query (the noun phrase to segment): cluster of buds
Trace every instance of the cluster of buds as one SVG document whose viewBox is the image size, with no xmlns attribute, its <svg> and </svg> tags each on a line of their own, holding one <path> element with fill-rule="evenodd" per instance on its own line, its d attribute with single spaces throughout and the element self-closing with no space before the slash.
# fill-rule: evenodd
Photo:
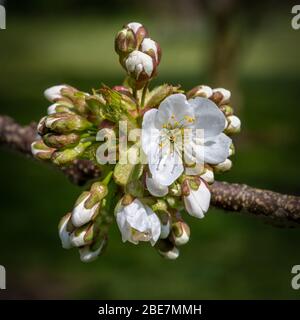
<svg viewBox="0 0 300 320">
<path fill-rule="evenodd" d="M 123 29 L 118 32 L 115 39 L 115 50 L 119 56 L 119 61 L 128 74 L 133 83 L 134 87 L 138 90 L 144 87 L 147 82 L 156 75 L 158 66 L 161 59 L 161 50 L 158 43 L 150 38 L 146 29 L 141 23 L 133 22 L 124 26 Z"/>
<path fill-rule="evenodd" d="M 59 85 L 47 89 L 44 94 L 47 99 L 52 103 L 48 108 L 48 115 L 42 118 L 38 124 L 37 129 L 40 139 L 32 143 L 32 152 L 39 160 L 49 160 L 58 165 L 65 165 L 80 157 L 91 144 L 88 140 L 89 134 L 95 127 L 95 121 L 97 121 L 87 106 L 86 99 L 89 95 L 67 85 Z"/>
<path fill-rule="evenodd" d="M 89 262 L 94 260 L 102 253 L 107 241 L 107 229 L 111 221 L 103 205 L 103 200 L 107 194 L 108 190 L 106 185 L 96 181 L 91 187 L 91 189 L 82 193 L 76 202 L 72 212 L 64 216 L 59 223 L 59 234 L 62 244 L 62 248 L 69 249 L 74 247 L 79 249 L 80 259 L 84 262 Z"/>
<path fill-rule="evenodd" d="M 49 161 L 60 167 L 65 167 L 80 159 L 90 160 L 100 171 L 99 181 L 94 181 L 89 190 L 82 193 L 78 199 L 71 213 L 64 216 L 59 224 L 59 235 L 64 249 L 78 248 L 81 260 L 85 262 L 93 261 L 100 255 L 107 241 L 109 227 L 115 217 L 123 241 L 132 243 L 149 242 L 161 256 L 167 259 L 176 259 L 179 255 L 179 248 L 190 240 L 190 227 L 184 220 L 186 213 L 202 220 L 209 208 L 211 196 L 210 185 L 214 183 L 214 174 L 231 169 L 232 162 L 229 158 L 234 154 L 234 146 L 230 135 L 240 132 L 241 122 L 234 114 L 230 101 L 231 92 L 222 88 L 213 89 L 205 85 L 197 86 L 186 93 L 177 86 L 164 84 L 150 90 L 147 83 L 156 73 L 161 56 L 160 46 L 149 37 L 146 28 L 138 23 L 129 23 L 116 35 L 115 48 L 122 64 L 128 74 L 123 84 L 110 88 L 105 85 L 89 94 L 67 85 L 54 86 L 45 91 L 45 97 L 52 103 L 48 108 L 48 115 L 42 118 L 38 125 L 39 139 L 32 144 L 32 152 L 37 159 Z M 185 131 L 190 133 L 190 139 L 186 141 Z M 128 162 L 129 156 L 138 161 Z M 183 148 L 182 141 L 187 144 L 187 149 Z M 122 127 L 125 120 L 128 127 Z M 196 135 L 201 130 L 202 136 Z"/>
</svg>

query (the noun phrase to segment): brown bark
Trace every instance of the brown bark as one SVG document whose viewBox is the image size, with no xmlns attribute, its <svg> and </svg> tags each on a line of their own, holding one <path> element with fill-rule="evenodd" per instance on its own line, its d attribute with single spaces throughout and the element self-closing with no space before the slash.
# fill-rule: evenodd
<svg viewBox="0 0 300 320">
<path fill-rule="evenodd" d="M 212 200 L 211 204 L 217 208 L 233 212 L 247 212 L 253 215 L 261 215 L 273 220 L 286 224 L 292 223 L 300 225 L 300 197 L 291 195 L 281 194 L 273 191 L 254 188 L 243 184 L 235 184 L 217 181 L 211 186 Z M 5 116 L 0 116 L 0 145 L 4 146 L 22 153 L 31 156 L 30 146 L 36 135 L 36 124 L 33 123 L 27 126 L 22 127 L 9 117 Z M 91 179 L 95 178 L 99 175 L 99 171 L 96 166 L 89 161 L 85 160 L 76 160 L 73 165 L 62 169 L 66 175 L 70 178 L 73 183 L 81 185 Z"/>
</svg>

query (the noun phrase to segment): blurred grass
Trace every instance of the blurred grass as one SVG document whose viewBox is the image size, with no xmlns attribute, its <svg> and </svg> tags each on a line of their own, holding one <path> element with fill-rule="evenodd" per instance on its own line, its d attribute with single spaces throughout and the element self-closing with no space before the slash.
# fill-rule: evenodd
<svg viewBox="0 0 300 320">
<path fill-rule="evenodd" d="M 198 220 L 187 217 L 192 229 L 191 242 L 182 249 L 180 258 L 174 262 L 162 260 L 148 245 L 135 246 L 122 243 L 116 226 L 112 227 L 108 251 L 95 262 L 87 265 L 80 262 L 76 250 L 66 251 L 61 248 L 56 231 L 59 218 L 70 209 L 81 189 L 71 185 L 61 173 L 44 165 L 1 150 L 0 165 L 1 169 L 0 264 L 6 266 L 8 276 L 7 291 L 0 293 L 0 297 L 33 298 L 92 298 L 97 299 L 168 298 L 197 299 L 298 298 L 300 293 L 292 290 L 290 285 L 292 265 L 300 263 L 300 254 L 298 247 L 300 236 L 299 230 L 274 228 L 257 219 L 212 209 L 204 220 Z M 245 104 L 239 113 L 243 121 L 243 130 L 237 141 L 237 153 L 232 171 L 219 179 L 246 183 L 283 192 L 299 194 L 299 119 L 300 113 L 298 95 L 300 81 L 299 34 L 290 28 L 289 20 L 277 18 L 267 23 L 245 48 L 240 67 L 240 86 Z M 84 90 L 99 86 L 103 82 L 109 85 L 120 83 L 124 74 L 113 51 L 113 36 L 125 20 L 89 16 L 73 18 L 59 16 L 55 19 L 46 18 L 10 19 L 8 29 L 1 33 L 0 68 L 0 113 L 11 115 L 24 124 L 32 120 L 38 120 L 45 112 L 47 104 L 42 95 L 44 88 L 59 83 L 69 83 Z M 182 83 L 185 89 L 206 81 L 210 38 L 210 33 L 202 22 L 185 27 L 175 21 L 162 21 L 142 19 L 163 48 L 163 57 L 158 82 Z"/>
</svg>

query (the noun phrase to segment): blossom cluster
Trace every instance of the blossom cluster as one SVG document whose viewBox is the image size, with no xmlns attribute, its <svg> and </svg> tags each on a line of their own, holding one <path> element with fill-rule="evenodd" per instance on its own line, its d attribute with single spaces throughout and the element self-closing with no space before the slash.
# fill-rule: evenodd
<svg viewBox="0 0 300 320">
<path fill-rule="evenodd" d="M 129 23 L 116 35 L 115 46 L 120 62 L 127 74 L 124 84 L 110 88 L 104 85 L 90 93 L 83 92 L 68 85 L 58 85 L 45 90 L 45 96 L 51 103 L 46 116 L 41 119 L 38 125 L 38 138 L 32 145 L 32 152 L 38 159 L 50 162 L 60 167 L 66 167 L 81 159 L 89 160 L 97 166 L 101 174 L 97 181 L 88 182 L 87 190 L 80 195 L 71 211 L 60 220 L 59 227 L 59 235 L 64 249 L 79 248 L 81 261 L 88 262 L 94 260 L 101 254 L 107 242 L 110 225 L 115 221 L 120 231 L 122 241 L 137 244 L 141 242 L 149 242 L 162 257 L 175 260 L 179 255 L 179 247 L 187 243 L 190 237 L 190 228 L 184 219 L 187 214 L 202 219 L 209 208 L 211 195 L 209 186 L 214 183 L 215 174 L 227 171 L 233 166 L 230 158 L 234 153 L 234 147 L 231 136 L 240 131 L 241 124 L 230 103 L 231 94 L 229 90 L 200 85 L 186 92 L 178 86 L 164 84 L 150 90 L 149 82 L 157 73 L 157 67 L 161 58 L 161 50 L 158 44 L 148 37 L 148 33 L 145 27 L 138 23 Z M 127 130 L 134 139 L 126 139 L 122 133 Z M 106 154 L 107 162 L 100 161 L 100 154 Z M 136 161 L 123 161 L 132 156 Z M 126 122 L 126 130 L 122 126 Z"/>
</svg>

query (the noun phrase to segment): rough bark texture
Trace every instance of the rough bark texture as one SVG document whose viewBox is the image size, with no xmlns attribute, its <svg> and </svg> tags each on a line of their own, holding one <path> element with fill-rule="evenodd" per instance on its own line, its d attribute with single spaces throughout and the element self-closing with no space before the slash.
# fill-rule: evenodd
<svg viewBox="0 0 300 320">
<path fill-rule="evenodd" d="M 282 194 L 268 190 L 254 188 L 244 184 L 233 184 L 217 181 L 211 186 L 212 196 L 211 204 L 222 209 L 236 212 L 243 211 L 257 215 L 263 215 L 269 218 L 275 219 L 278 221 L 296 223 L 300 223 L 300 197 Z"/>
<path fill-rule="evenodd" d="M 212 205 L 218 208 L 234 212 L 247 212 L 253 215 L 262 215 L 273 220 L 286 224 L 292 223 L 300 225 L 300 197 L 291 195 L 286 195 L 267 190 L 253 188 L 244 184 L 233 184 L 225 182 L 220 182 L 216 181 L 211 187 L 212 199 Z M 0 145 L 4 146 L 22 153 L 31 156 L 30 146 L 36 135 L 36 125 L 35 123 L 22 127 L 9 117 L 5 116 L 0 116 Z M 84 160 L 78 160 L 71 166 L 62 169 L 64 173 L 68 176 L 73 183 L 80 185 L 91 179 L 96 178 L 99 174 L 99 170 L 90 161 Z"/>
</svg>

